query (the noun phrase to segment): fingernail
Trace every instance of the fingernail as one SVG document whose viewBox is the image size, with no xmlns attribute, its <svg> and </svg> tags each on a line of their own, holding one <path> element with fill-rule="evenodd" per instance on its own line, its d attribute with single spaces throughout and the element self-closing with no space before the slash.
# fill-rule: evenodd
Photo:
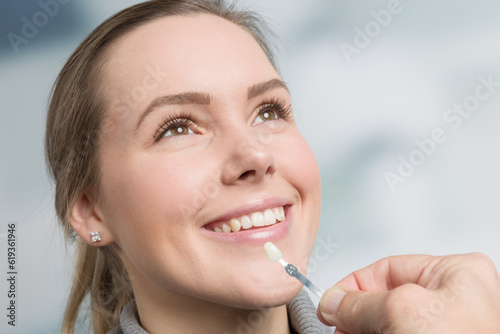
<svg viewBox="0 0 500 334">
<path fill-rule="evenodd" d="M 323 315 L 331 315 L 335 314 L 342 300 L 346 294 L 346 292 L 339 288 L 332 288 L 328 290 L 320 301 L 320 310 Z"/>
</svg>

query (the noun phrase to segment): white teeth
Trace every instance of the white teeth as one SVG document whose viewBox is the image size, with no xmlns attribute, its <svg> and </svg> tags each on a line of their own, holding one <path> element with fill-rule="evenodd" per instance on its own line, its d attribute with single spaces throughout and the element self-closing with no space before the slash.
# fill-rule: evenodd
<svg viewBox="0 0 500 334">
<path fill-rule="evenodd" d="M 245 215 L 241 217 L 241 225 L 243 229 L 248 229 L 252 227 L 252 222 L 248 216 Z"/>
<path fill-rule="evenodd" d="M 280 221 L 280 222 L 285 220 L 285 216 L 283 207 L 279 207 L 274 209 L 274 213 L 276 217 L 277 220 Z"/>
<path fill-rule="evenodd" d="M 267 226 L 272 225 L 276 223 L 276 217 L 274 213 L 269 209 L 266 209 L 264 213 L 264 225 Z"/>
<path fill-rule="evenodd" d="M 257 227 L 264 226 L 264 217 L 262 213 L 260 212 L 255 212 L 251 214 L 251 217 L 252 225 Z"/>
<path fill-rule="evenodd" d="M 282 221 L 286 220 L 285 219 L 284 207 L 283 209 L 283 207 L 279 207 L 278 209 L 280 214 L 280 218 L 282 218 L 277 220 Z"/>
<path fill-rule="evenodd" d="M 281 221 L 281 215 L 278 208 L 273 209 L 273 212 L 275 216 L 278 221 Z"/>
<path fill-rule="evenodd" d="M 230 220 L 230 227 L 233 233 L 234 232 L 238 232 L 241 228 L 242 227 L 240 222 L 236 219 L 234 218 Z"/>
<path fill-rule="evenodd" d="M 214 232 L 225 232 L 223 233 L 237 232 L 243 229 L 248 229 L 254 226 L 256 227 L 269 226 L 274 224 L 285 220 L 285 215 L 283 206 L 271 209 L 267 209 L 263 212 L 255 212 L 250 215 L 244 215 L 238 218 L 232 218 L 228 224 L 223 224 L 219 227 L 214 227 Z"/>
</svg>

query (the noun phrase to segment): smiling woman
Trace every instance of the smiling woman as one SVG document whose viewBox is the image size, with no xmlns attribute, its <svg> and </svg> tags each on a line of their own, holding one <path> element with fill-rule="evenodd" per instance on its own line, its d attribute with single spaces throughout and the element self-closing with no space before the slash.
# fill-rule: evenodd
<svg viewBox="0 0 500 334">
<path fill-rule="evenodd" d="M 333 288 L 323 292 L 317 312 L 299 282 L 288 276 L 281 266 L 268 261 L 263 245 L 271 241 L 304 275 L 317 233 L 320 213 L 320 180 L 316 159 L 296 127 L 289 89 L 276 69 L 263 24 L 252 13 L 240 11 L 220 0 L 151 0 L 123 10 L 103 23 L 86 38 L 65 64 L 56 81 L 48 114 L 45 145 L 48 164 L 56 185 L 55 206 L 67 238 L 76 241 L 78 259 L 62 328 L 63 333 L 73 333 L 78 326 L 75 321 L 85 298 L 90 297 L 94 333 L 256 333 L 275 334 L 332 332 L 320 323 L 337 327 L 336 333 L 499 333 L 500 277 L 492 261 L 481 253 L 438 257 L 423 255 L 391 256 L 346 276 Z M 351 210 L 365 210 L 361 204 Z M 353 239 L 361 232 L 353 229 Z"/>
<path fill-rule="evenodd" d="M 80 306 L 86 294 L 90 293 L 94 333 L 180 333 L 195 332 L 214 333 L 248 331 L 263 333 L 317 333 L 323 331 L 310 301 L 301 292 L 300 283 L 283 279 L 286 273 L 268 261 L 262 246 L 269 241 L 274 242 L 301 271 L 305 272 L 318 228 L 320 206 L 320 181 L 316 160 L 295 125 L 289 92 L 276 69 L 262 23 L 251 13 L 239 11 L 221 1 L 186 0 L 182 1 L 155 1 L 143 3 L 120 12 L 99 26 L 79 47 L 64 66 L 55 84 L 47 121 L 46 142 L 47 161 L 56 183 L 56 210 L 69 238 L 77 239 L 79 259 L 63 325 L 63 332 L 72 334 Z"/>
</svg>

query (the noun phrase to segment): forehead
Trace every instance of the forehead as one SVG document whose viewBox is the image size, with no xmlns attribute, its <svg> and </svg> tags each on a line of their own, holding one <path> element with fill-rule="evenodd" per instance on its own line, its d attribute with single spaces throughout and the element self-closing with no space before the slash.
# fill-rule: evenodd
<svg viewBox="0 0 500 334">
<path fill-rule="evenodd" d="M 249 32 L 225 19 L 210 14 L 199 14 L 186 16 L 174 16 L 157 19 L 141 26 L 121 37 L 110 47 L 104 69 L 103 87 L 108 97 L 118 101 L 131 100 L 136 107 L 151 99 L 157 97 L 158 93 L 169 94 L 187 91 L 207 91 L 215 96 L 238 91 L 257 83 L 278 76 L 262 49 Z"/>
</svg>

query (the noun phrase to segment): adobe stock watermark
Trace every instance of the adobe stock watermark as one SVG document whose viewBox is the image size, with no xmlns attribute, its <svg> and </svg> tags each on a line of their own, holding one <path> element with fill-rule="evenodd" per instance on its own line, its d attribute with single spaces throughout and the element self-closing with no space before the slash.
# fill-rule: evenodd
<svg viewBox="0 0 500 334">
<path fill-rule="evenodd" d="M 134 108 L 138 108 L 140 103 L 145 101 L 148 92 L 156 89 L 166 77 L 166 73 L 158 66 L 147 65 L 144 69 L 145 73 L 141 81 L 130 90 L 123 98 L 112 103 L 111 110 L 106 111 L 106 116 L 99 128 L 92 128 L 81 134 L 81 140 L 71 145 L 65 145 L 63 154 L 64 158 L 60 162 L 56 169 L 58 171 L 64 170 L 66 174 L 71 174 L 73 169 L 81 164 L 81 161 L 88 159 L 91 148 L 98 146 L 100 138 L 107 134 L 112 133 L 115 127 L 129 117 Z"/>
<path fill-rule="evenodd" d="M 411 324 L 421 330 L 425 330 L 429 324 L 437 319 L 446 312 L 447 306 L 455 302 L 467 288 L 467 284 L 462 284 L 457 280 L 455 280 L 439 291 L 439 296 L 433 299 L 423 307 L 421 307 L 417 310 L 415 315 L 410 320 Z"/>
<path fill-rule="evenodd" d="M 24 45 L 28 44 L 30 40 L 34 39 L 38 35 L 39 31 L 49 23 L 51 18 L 55 17 L 59 12 L 60 6 L 68 4 L 71 0 L 39 0 L 38 3 L 40 10 L 36 12 L 29 18 L 25 16 L 21 17 L 20 21 L 21 21 L 20 33 L 10 32 L 6 35 L 15 54 L 19 54 L 19 47 L 24 44 Z"/>
<path fill-rule="evenodd" d="M 358 55 L 371 44 L 372 40 L 378 37 L 382 32 L 386 28 L 390 25 L 393 20 L 394 16 L 401 14 L 403 12 L 404 8 L 399 0 L 391 0 L 386 4 L 386 9 L 382 9 L 377 11 L 373 10 L 370 13 L 373 18 L 373 20 L 368 21 L 363 27 L 355 26 L 354 29 L 355 34 L 352 43 L 342 42 L 340 45 L 340 49 L 347 63 L 351 63 L 353 55 Z"/>
<path fill-rule="evenodd" d="M 132 110 L 138 108 L 141 102 L 144 102 L 148 97 L 148 93 L 156 90 L 159 86 L 167 77 L 168 73 L 162 69 L 160 65 L 156 64 L 155 66 L 149 65 L 144 68 L 144 74 L 140 83 L 136 85 L 125 95 L 113 104 L 113 109 L 117 110 L 120 115 L 120 120 L 128 116 Z"/>
<path fill-rule="evenodd" d="M 327 261 L 334 253 L 340 246 L 340 244 L 332 241 L 331 234 L 328 234 L 325 239 L 321 236 L 317 237 L 315 245 L 309 259 L 307 270 L 308 275 L 317 272 L 321 264 Z"/>
<path fill-rule="evenodd" d="M 11 222 L 7 224 L 7 256 L 6 281 L 8 282 L 6 294 L 7 299 L 6 304 L 6 310 L 7 324 L 10 326 L 15 327 L 16 325 L 18 309 L 17 302 L 17 297 L 19 293 L 18 280 L 19 282 L 19 275 L 18 270 L 19 270 L 17 253 L 18 255 L 18 241 L 17 222 Z"/>
<path fill-rule="evenodd" d="M 447 131 L 441 127 L 436 127 L 430 132 L 430 136 L 421 140 L 417 139 L 414 142 L 416 147 L 410 153 L 405 156 L 401 155 L 398 156 L 399 164 L 395 172 L 387 171 L 384 174 L 385 181 L 392 192 L 396 190 L 397 185 L 403 183 L 414 174 L 416 167 L 422 166 L 435 152 L 438 146 L 446 142 L 448 138 Z M 497 90 L 500 86 L 500 82 L 496 81 L 491 73 L 488 77 L 480 76 L 478 78 L 479 83 L 475 88 L 474 92 L 463 99 L 462 103 L 457 103 L 443 113 L 442 118 L 445 124 L 453 130 L 459 129 L 463 123 L 464 120 L 469 118 L 478 110 L 482 103 L 489 99 Z"/>
</svg>

